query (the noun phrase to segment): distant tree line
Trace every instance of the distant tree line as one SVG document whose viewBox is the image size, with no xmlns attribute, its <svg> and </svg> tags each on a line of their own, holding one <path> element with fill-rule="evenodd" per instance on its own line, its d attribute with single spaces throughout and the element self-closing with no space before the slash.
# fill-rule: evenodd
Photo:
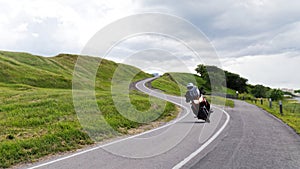
<svg viewBox="0 0 300 169">
<path fill-rule="evenodd" d="M 295 90 L 294 92 L 296 93 L 300 93 L 300 88 L 299 90 Z"/>
<path fill-rule="evenodd" d="M 258 98 L 271 98 L 273 100 L 279 100 L 283 98 L 284 94 L 284 92 L 279 89 L 271 89 L 270 87 L 266 87 L 262 85 L 254 85 L 256 86 L 251 86 L 251 91 L 250 91 L 252 95 Z"/>
<path fill-rule="evenodd" d="M 272 98 L 272 100 L 277 100 L 282 99 L 284 94 L 281 90 L 277 89 L 272 89 L 268 87 L 261 85 L 254 85 L 247 84 L 248 80 L 248 79 L 244 78 L 237 74 L 227 71 L 225 71 L 215 66 L 212 66 L 200 64 L 195 70 L 206 82 L 205 87 L 209 89 L 211 89 L 211 87 L 217 87 L 217 88 L 221 86 L 229 88 L 237 91 L 240 93 L 249 93 L 253 95 L 254 97 L 259 98 Z M 216 86 L 211 86 L 211 84 L 218 85 Z"/>
<path fill-rule="evenodd" d="M 218 84 L 226 87 L 240 92 L 240 93 L 247 92 L 247 82 L 248 80 L 244 78 L 237 74 L 226 71 L 223 70 L 215 66 L 208 66 L 201 64 L 199 65 L 198 65 L 196 69 L 195 69 L 197 73 L 199 73 L 203 79 L 207 82 L 207 87 L 211 86 L 211 82 L 216 82 L 212 84 Z"/>
</svg>

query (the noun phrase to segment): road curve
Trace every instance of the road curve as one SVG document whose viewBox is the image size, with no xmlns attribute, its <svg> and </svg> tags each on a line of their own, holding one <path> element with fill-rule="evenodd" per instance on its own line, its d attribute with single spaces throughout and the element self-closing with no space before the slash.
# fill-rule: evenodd
<svg viewBox="0 0 300 169">
<path fill-rule="evenodd" d="M 184 103 L 183 98 L 172 96 L 168 96 L 156 91 L 151 90 L 145 87 L 145 83 L 153 79 L 148 79 L 137 83 L 136 87 L 140 90 L 153 96 L 161 98 L 182 106 L 183 110 L 179 117 L 174 121 L 164 126 L 138 135 L 123 139 L 103 145 L 99 145 L 91 149 L 84 150 L 77 153 L 25 166 L 24 168 L 100 168 L 112 169 L 117 168 L 203 168 L 213 169 L 249 168 L 296 169 L 300 169 L 300 136 L 297 134 L 288 126 L 261 109 L 253 105 L 240 101 L 235 101 L 235 108 L 226 108 L 226 113 L 216 107 L 215 111 L 212 115 L 210 124 L 200 122 L 194 119 L 188 104 Z M 230 120 L 226 114 L 227 111 L 230 116 Z"/>
<path fill-rule="evenodd" d="M 226 169 L 232 169 L 247 168 L 251 169 L 255 168 L 260 169 L 300 169 L 300 136 L 288 126 L 273 116 L 261 109 L 255 106 L 242 101 L 235 101 L 235 105 L 234 109 L 227 109 L 231 117 L 231 120 L 228 126 L 219 138 L 215 143 L 216 145 L 204 156 L 200 155 L 190 161 L 182 168 L 191 168 L 196 169 L 200 168 L 219 169 L 219 168 Z"/>
<path fill-rule="evenodd" d="M 157 91 L 155 91 L 145 87 L 145 83 L 154 79 L 152 78 L 137 82 L 136 88 L 148 94 L 171 102 L 181 106 L 182 110 L 178 118 L 163 126 L 137 135 L 111 142 L 107 144 L 94 146 L 95 147 L 59 157 L 52 158 L 52 159 L 22 166 L 21 168 L 32 168 L 55 169 L 70 168 L 74 169 L 79 168 L 101 168 L 116 169 L 122 168 L 126 169 L 143 168 L 176 168 L 181 167 L 209 146 L 225 128 L 229 121 L 229 116 L 224 114 L 226 113 L 216 107 L 214 112 L 211 116 L 211 123 L 204 123 L 200 120 L 195 119 L 193 113 L 191 113 L 190 105 L 184 102 L 184 99 L 180 97 L 169 96 Z"/>
</svg>

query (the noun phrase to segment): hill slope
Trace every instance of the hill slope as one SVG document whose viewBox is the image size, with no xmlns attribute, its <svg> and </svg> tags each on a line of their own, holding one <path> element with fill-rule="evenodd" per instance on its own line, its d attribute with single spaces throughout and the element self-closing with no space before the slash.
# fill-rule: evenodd
<svg viewBox="0 0 300 169">
<path fill-rule="evenodd" d="M 164 75 L 159 78 L 155 80 L 151 83 L 153 87 L 161 90 L 169 94 L 179 95 L 184 96 L 186 89 L 186 84 L 189 83 L 198 84 L 199 86 L 204 84 L 205 82 L 205 81 L 201 79 L 198 75 L 194 75 L 189 73 L 165 73 Z"/>
<path fill-rule="evenodd" d="M 27 53 L 22 53 L 8 52 L 0 51 L 0 65 L 1 69 L 0 74 L 0 82 L 12 84 L 24 84 L 36 87 L 49 88 L 55 88 L 68 89 L 72 88 L 72 80 L 74 67 L 77 59 L 79 55 L 61 54 L 51 58 L 47 58 L 29 54 Z M 120 65 L 111 61 L 103 59 L 101 61 L 101 65 L 98 71 L 97 76 L 103 83 L 110 83 L 112 77 L 115 69 Z M 138 71 L 140 78 L 149 77 L 151 76 L 133 67 L 128 65 L 124 65 L 124 76 L 132 75 L 132 72 Z M 107 88 L 102 88 L 103 90 L 107 90 Z M 95 61 L 98 59 L 94 57 Z"/>
<path fill-rule="evenodd" d="M 123 78 L 134 77 L 133 82 L 151 76 L 131 66 L 116 63 L 106 60 L 102 60 L 96 75 L 96 92 L 97 102 L 105 121 L 95 121 L 101 124 L 105 122 L 109 124 L 110 128 L 105 127 L 83 126 L 79 122 L 73 105 L 72 90 L 72 77 L 74 66 L 78 57 L 77 55 L 62 54 L 51 58 L 46 58 L 25 53 L 21 53 L 0 51 L 0 168 L 7 167 L 18 163 L 34 161 L 42 156 L 75 149 L 80 148 L 85 145 L 122 134 L 127 134 L 130 129 L 138 127 L 144 124 L 139 122 L 129 120 L 121 115 L 114 105 L 111 91 L 111 83 L 115 69 L 121 69 L 118 77 Z M 149 120 L 155 114 L 164 111 L 159 117 L 160 121 L 165 118 L 175 117 L 177 110 L 173 104 L 168 103 L 164 109 L 160 100 L 155 100 L 152 106 L 149 101 L 149 96 L 141 93 L 135 90 L 130 90 L 130 100 L 137 110 L 142 111 L 142 114 L 134 110 L 130 110 Z M 89 136 L 94 136 L 92 140 Z M 124 104 L 125 108 L 129 105 Z M 139 72 L 136 76 L 135 72 Z"/>
<path fill-rule="evenodd" d="M 180 96 L 184 96 L 186 92 L 186 84 L 189 83 L 193 83 L 193 84 L 198 86 L 199 87 L 204 87 L 204 92 L 205 90 L 206 94 L 210 94 L 210 89 L 207 89 L 205 84 L 205 80 L 204 80 L 199 76 L 194 74 L 186 73 L 177 73 L 171 72 L 173 73 L 166 73 L 162 76 L 151 83 L 152 87 L 163 91 L 168 94 Z M 234 105 L 233 101 L 221 97 L 213 96 L 215 97 L 206 96 L 208 100 L 210 100 L 213 104 L 224 105 L 228 106 L 233 107 Z M 234 92 L 234 91 L 225 87 L 221 89 L 229 94 L 235 93 Z"/>
</svg>

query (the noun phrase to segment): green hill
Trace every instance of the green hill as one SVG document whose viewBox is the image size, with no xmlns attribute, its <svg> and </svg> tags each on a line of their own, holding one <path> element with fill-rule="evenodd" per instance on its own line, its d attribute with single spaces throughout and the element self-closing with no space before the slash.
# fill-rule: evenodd
<svg viewBox="0 0 300 169">
<path fill-rule="evenodd" d="M 186 92 L 186 87 L 187 83 L 192 83 L 196 85 L 200 88 L 201 87 L 203 87 L 206 94 L 210 94 L 210 89 L 206 88 L 205 81 L 199 76 L 195 74 L 185 73 L 177 73 L 171 72 L 173 73 L 166 73 L 162 76 L 151 83 L 152 87 L 163 91 L 168 94 L 170 94 L 180 96 L 184 96 Z M 222 105 L 227 104 L 225 105 L 233 107 L 234 105 L 233 101 L 225 99 L 226 98 L 217 97 L 213 97 L 207 96 L 207 98 L 211 101 L 213 98 L 213 103 Z M 233 94 L 236 92 L 231 89 L 230 89 L 223 87 L 221 90 L 225 93 L 229 94 Z"/>
<path fill-rule="evenodd" d="M 53 88 L 68 89 L 72 88 L 72 80 L 75 63 L 79 55 L 61 54 L 51 58 L 47 58 L 29 54 L 27 53 L 22 53 L 8 52 L 0 51 L 0 64 L 1 68 L 0 75 L 0 82 L 11 84 L 24 84 L 29 85 L 34 87 L 49 88 Z M 98 79 L 104 83 L 110 83 L 112 77 L 115 69 L 120 65 L 111 61 L 103 59 L 101 61 L 101 66 L 98 71 L 97 75 Z M 124 76 L 130 75 L 134 72 L 139 71 L 140 78 L 150 77 L 150 75 L 143 72 L 133 67 L 128 65 L 124 65 Z M 96 85 L 97 89 L 99 87 L 103 90 L 107 90 L 111 86 L 102 87 Z M 94 57 L 95 61 L 98 59 Z"/>
<path fill-rule="evenodd" d="M 194 84 L 202 85 L 205 83 L 198 75 L 194 75 L 189 73 L 176 73 L 170 72 L 172 73 L 167 73 L 152 82 L 152 87 L 159 89 L 169 94 L 178 95 L 184 96 L 186 89 L 186 87 L 185 87 L 188 82 L 190 82 Z"/>
<path fill-rule="evenodd" d="M 196 85 L 200 88 L 201 87 L 203 87 L 207 94 L 209 94 L 211 93 L 211 89 L 207 88 L 206 83 L 206 81 L 204 80 L 199 76 L 195 74 L 185 73 L 176 73 L 172 72 L 170 73 L 165 73 L 164 75 L 157 79 L 152 82 L 152 86 L 155 88 L 162 90 L 169 94 L 182 95 L 182 96 L 185 94 L 186 88 L 187 83 L 192 83 Z M 231 89 L 223 87 L 222 90 L 223 92 L 231 95 L 235 95 L 235 91 Z M 180 93 L 180 91 L 183 91 L 183 93 Z"/>
<path fill-rule="evenodd" d="M 10 52 L 0 51 L 0 168 L 4 168 L 9 167 L 18 163 L 31 162 L 41 157 L 51 154 L 77 149 L 89 144 L 123 134 L 127 134 L 130 129 L 138 127 L 145 124 L 127 119 L 120 114 L 114 105 L 111 90 L 111 82 L 116 69 L 121 69 L 118 73 L 118 80 L 134 77 L 132 82 L 152 76 L 134 67 L 117 63 L 103 59 L 96 75 L 95 89 L 98 106 L 101 111 L 105 121 L 98 118 L 94 120 L 101 127 L 89 126 L 82 126 L 79 122 L 73 105 L 72 90 L 72 85 L 73 71 L 78 55 L 62 54 L 49 58 L 42 57 L 25 53 Z M 155 105 L 151 105 L 149 101 L 149 96 L 132 89 L 130 92 L 130 101 L 139 112 L 134 109 L 127 109 L 137 117 L 142 118 L 146 122 L 154 119 L 159 120 L 169 120 L 175 117 L 177 112 L 175 105 L 167 103 L 165 109 L 162 101 L 153 98 Z M 84 78 L 87 68 L 82 68 L 79 74 Z M 96 61 L 98 58 L 87 57 L 87 59 Z M 104 122 L 109 124 L 111 128 L 105 127 Z M 124 109 L 130 106 L 124 103 Z M 88 136 L 93 136 L 93 140 Z M 163 115 L 159 113 L 163 111 Z"/>
</svg>

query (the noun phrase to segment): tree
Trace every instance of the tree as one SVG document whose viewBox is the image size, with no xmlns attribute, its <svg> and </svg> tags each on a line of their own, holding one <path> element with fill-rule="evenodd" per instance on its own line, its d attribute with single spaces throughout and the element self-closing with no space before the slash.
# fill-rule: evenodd
<svg viewBox="0 0 300 169">
<path fill-rule="evenodd" d="M 223 76 L 221 73 L 215 72 L 209 72 L 209 79 L 211 87 L 212 88 L 217 91 L 219 90 L 220 92 L 222 91 L 222 87 L 224 87 L 226 82 L 226 80 L 223 73 Z"/>
<path fill-rule="evenodd" d="M 226 71 L 225 71 L 227 87 L 231 89 L 233 89 L 240 92 L 240 93 L 247 92 L 247 83 L 248 79 L 246 79 L 239 76 L 241 75 L 236 74 Z"/>
<path fill-rule="evenodd" d="M 266 98 L 267 96 L 267 94 L 270 89 L 271 88 L 266 87 L 262 85 L 255 85 L 251 91 L 251 92 L 255 97 L 260 98 Z"/>
<path fill-rule="evenodd" d="M 201 64 L 200 65 L 199 64 L 195 70 L 198 74 L 200 74 L 201 77 L 204 78 L 208 76 L 207 70 L 205 65 Z"/>
<path fill-rule="evenodd" d="M 271 92 L 270 97 L 272 100 L 279 100 L 283 98 L 284 94 L 281 90 L 277 89 L 273 89 Z"/>
<path fill-rule="evenodd" d="M 299 90 L 295 90 L 294 92 L 296 93 L 300 93 L 300 88 Z"/>
<path fill-rule="evenodd" d="M 199 64 L 195 70 L 199 75 L 200 73 L 201 78 L 205 81 L 205 84 L 204 84 L 207 89 L 211 90 L 211 86 L 209 77 L 206 66 L 202 64 L 200 64 L 200 66 Z"/>
<path fill-rule="evenodd" d="M 227 71 L 223 71 L 223 70 L 215 66 L 206 66 L 201 64 L 199 65 L 198 65 L 196 69 L 195 69 L 197 73 L 199 73 L 203 79 L 207 82 L 206 85 L 206 86 L 211 87 L 211 83 L 212 84 L 216 85 L 214 87 L 218 88 L 221 86 L 226 86 L 231 89 L 239 91 L 240 93 L 247 92 L 247 79 L 241 77 L 237 74 L 232 73 Z M 225 80 L 224 78 L 225 76 Z"/>
</svg>

